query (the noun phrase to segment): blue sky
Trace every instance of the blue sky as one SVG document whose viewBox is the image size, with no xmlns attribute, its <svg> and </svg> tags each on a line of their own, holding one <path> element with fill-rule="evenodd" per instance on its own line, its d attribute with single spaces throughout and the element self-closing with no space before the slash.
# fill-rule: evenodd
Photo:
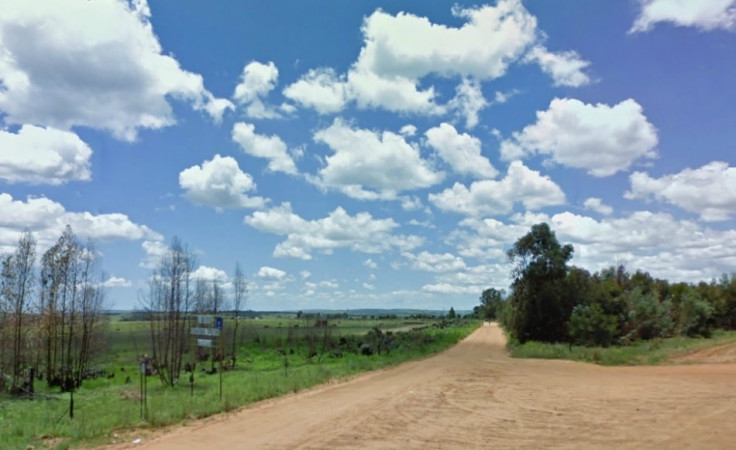
<svg viewBox="0 0 736 450">
<path fill-rule="evenodd" d="M 465 2 L 353 2 L 84 0 L 19 2 L 2 0 L 0 12 L 0 253 L 10 252 L 24 230 L 35 232 L 42 253 L 57 239 L 66 224 L 97 246 L 105 273 L 108 296 L 114 308 L 134 308 L 163 249 L 177 236 L 197 255 L 195 277 L 229 283 L 237 261 L 243 266 L 250 286 L 247 307 L 257 310 L 323 308 L 472 308 L 485 287 L 508 288 L 510 268 L 504 252 L 535 223 L 549 222 L 560 240 L 575 245 L 574 264 L 593 271 L 619 263 L 674 281 L 698 282 L 736 271 L 736 125 L 736 0 L 597 0 Z"/>
</svg>

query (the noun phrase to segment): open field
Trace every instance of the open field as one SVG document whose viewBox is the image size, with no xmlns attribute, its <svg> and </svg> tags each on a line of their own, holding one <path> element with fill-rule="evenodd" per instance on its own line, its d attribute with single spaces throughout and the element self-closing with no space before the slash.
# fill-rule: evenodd
<svg viewBox="0 0 736 450">
<path fill-rule="evenodd" d="M 428 355 L 446 348 L 466 336 L 479 324 L 475 321 L 458 323 L 443 328 L 433 327 L 439 320 L 392 319 L 388 320 L 352 319 L 329 321 L 327 327 L 314 327 L 314 320 L 298 320 L 286 316 L 241 321 L 238 336 L 238 362 L 235 368 L 223 373 L 223 399 L 219 395 L 219 374 L 203 373 L 212 367 L 211 362 L 201 362 L 196 366 L 194 389 L 190 392 L 189 374 L 182 374 L 182 383 L 175 388 L 163 387 L 156 376 L 147 377 L 147 410 L 145 421 L 141 416 L 141 378 L 136 356 L 150 351 L 149 323 L 145 322 L 110 320 L 106 351 L 95 368 L 103 374 L 99 378 L 85 380 L 81 388 L 74 393 L 74 420 L 68 419 L 69 393 L 61 394 L 38 381 L 36 388 L 42 399 L 30 400 L 8 397 L 0 400 L 0 448 L 24 449 L 28 446 L 56 448 L 109 442 L 126 429 L 150 428 L 203 418 L 222 411 L 230 411 L 247 404 L 277 396 L 300 391 L 318 384 Z M 392 340 L 381 354 L 365 355 L 359 351 L 367 332 L 377 327 Z M 332 345 L 326 349 L 321 348 L 324 336 L 329 337 Z M 317 341 L 311 351 L 305 336 Z M 226 352 L 230 347 L 230 335 L 225 334 Z M 232 323 L 226 320 L 225 329 L 231 328 Z M 405 332 L 414 328 L 422 331 Z"/>
<path fill-rule="evenodd" d="M 321 386 L 312 390 L 261 403 L 227 415 L 217 416 L 166 431 L 127 436 L 128 443 L 110 448 L 180 449 L 185 448 L 229 449 L 235 448 L 300 449 L 356 448 L 367 449 L 564 448 L 730 448 L 736 440 L 733 418 L 736 414 L 736 364 L 694 364 L 674 366 L 607 367 L 567 361 L 510 358 L 506 355 L 504 334 L 496 325 L 485 325 L 450 350 L 427 359 L 364 375 L 345 382 Z M 130 444 L 134 438 L 143 439 L 139 444 Z"/>
</svg>

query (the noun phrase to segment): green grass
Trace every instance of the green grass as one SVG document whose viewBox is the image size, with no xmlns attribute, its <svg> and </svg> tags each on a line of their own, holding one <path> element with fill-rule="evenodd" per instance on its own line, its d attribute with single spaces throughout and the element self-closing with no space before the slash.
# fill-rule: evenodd
<svg viewBox="0 0 736 450">
<path fill-rule="evenodd" d="M 736 343 L 736 331 L 725 332 L 719 330 L 714 333 L 713 337 L 708 339 L 702 338 L 677 337 L 639 342 L 626 346 L 602 348 L 598 347 L 569 346 L 565 344 L 551 344 L 536 342 L 527 342 L 522 345 L 510 338 L 507 347 L 512 357 L 523 358 L 562 359 L 587 362 L 610 366 L 619 365 L 646 365 L 667 364 L 674 358 L 693 351 L 730 343 Z"/>
<path fill-rule="evenodd" d="M 308 364 L 304 346 L 282 344 L 285 349 L 294 350 L 293 354 L 287 351 L 289 361 L 288 376 L 284 373 L 283 358 L 273 346 L 273 339 L 283 340 L 288 328 L 282 319 L 280 329 L 277 323 L 267 324 L 269 328 L 259 328 L 249 321 L 236 369 L 223 373 L 223 399 L 219 397 L 219 374 L 212 375 L 196 372 L 193 397 L 188 382 L 173 388 L 162 386 L 157 377 L 148 377 L 148 416 L 144 420 L 140 414 L 139 376 L 133 359 L 137 351 L 145 347 L 145 328 L 134 322 L 115 322 L 111 324 L 110 348 L 114 349 L 107 357 L 106 367 L 115 373 L 115 377 L 87 380 L 75 394 L 75 419 L 68 419 L 69 395 L 46 390 L 47 400 L 0 399 L 0 446 L 4 449 L 26 449 L 29 445 L 37 448 L 65 448 L 77 446 L 91 446 L 111 441 L 114 434 L 129 435 L 132 429 L 147 429 L 184 422 L 235 409 L 253 402 L 305 389 L 333 379 L 338 379 L 424 357 L 447 348 L 472 332 L 479 325 L 476 321 L 444 328 L 428 328 L 401 343 L 388 354 L 368 356 L 345 352 L 341 358 L 325 356 L 319 364 L 314 357 Z M 361 335 L 374 324 L 362 321 L 363 327 L 355 327 L 353 323 L 335 327 L 333 337 L 360 329 Z M 399 320 L 382 329 L 399 329 L 407 326 Z M 36 391 L 44 391 L 39 381 Z M 124 384 L 128 375 L 132 382 Z M 261 342 L 253 342 L 256 335 Z"/>
</svg>

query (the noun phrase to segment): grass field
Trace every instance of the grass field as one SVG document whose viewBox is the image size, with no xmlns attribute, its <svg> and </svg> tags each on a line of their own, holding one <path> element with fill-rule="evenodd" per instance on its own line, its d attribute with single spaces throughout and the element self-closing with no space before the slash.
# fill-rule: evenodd
<svg viewBox="0 0 736 450">
<path fill-rule="evenodd" d="M 551 344 L 536 342 L 527 342 L 523 344 L 509 340 L 508 348 L 511 357 L 524 358 L 563 359 L 595 363 L 602 365 L 641 365 L 668 364 L 672 359 L 697 350 L 729 343 L 736 343 L 736 331 L 727 332 L 720 330 L 716 330 L 711 338 L 696 338 L 678 337 L 640 341 L 630 345 L 618 347 L 614 346 L 606 348 L 596 347 L 570 346 L 566 344 Z"/>
<path fill-rule="evenodd" d="M 187 381 L 173 388 L 163 386 L 155 375 L 147 377 L 147 413 L 142 418 L 141 405 L 140 372 L 137 365 L 137 356 L 147 352 L 149 335 L 148 323 L 111 320 L 107 349 L 97 368 L 108 375 L 86 381 L 74 394 L 74 420 L 68 417 L 70 394 L 44 390 L 39 382 L 37 389 L 43 398 L 33 400 L 5 398 L 0 403 L 0 447 L 12 449 L 39 448 L 64 448 L 108 442 L 130 429 L 155 427 L 200 418 L 220 412 L 232 410 L 256 401 L 301 390 L 327 381 L 416 359 L 443 350 L 463 338 L 479 325 L 477 321 L 459 322 L 441 328 L 431 326 L 435 321 L 349 319 L 330 321 L 328 328 L 316 331 L 308 321 L 282 317 L 274 317 L 266 319 L 242 321 L 238 341 L 238 363 L 234 369 L 223 373 L 222 401 L 219 394 L 220 374 L 209 375 L 196 369 L 193 393 Z M 359 344 L 361 336 L 378 326 L 383 332 L 392 331 L 394 344 L 389 354 L 366 356 L 357 351 L 333 352 L 309 358 L 303 337 L 307 333 L 328 333 L 336 341 L 345 336 L 344 342 Z M 197 368 L 210 367 L 210 363 L 201 363 Z M 226 329 L 232 324 L 226 320 Z"/>
</svg>

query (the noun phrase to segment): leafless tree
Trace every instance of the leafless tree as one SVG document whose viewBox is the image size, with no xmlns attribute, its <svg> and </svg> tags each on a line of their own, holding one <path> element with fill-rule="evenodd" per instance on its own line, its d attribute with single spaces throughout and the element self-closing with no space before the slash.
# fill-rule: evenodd
<svg viewBox="0 0 736 450">
<path fill-rule="evenodd" d="M 239 262 L 236 264 L 233 282 L 233 300 L 234 326 L 232 336 L 232 362 L 234 367 L 236 362 L 237 348 L 237 335 L 239 323 L 239 313 L 245 307 L 247 296 L 247 282 Z"/>
<path fill-rule="evenodd" d="M 2 328 L 10 330 L 10 333 L 3 333 L 0 343 L 4 350 L 7 341 L 10 341 L 10 347 L 11 390 L 18 392 L 22 378 L 22 371 L 28 362 L 26 343 L 26 332 L 24 325 L 31 325 L 23 320 L 29 315 L 35 282 L 34 270 L 36 245 L 36 241 L 32 234 L 26 231 L 19 240 L 15 251 L 2 260 L 2 271 L 0 277 L 0 311 L 4 311 Z M 2 375 L 2 367 L 5 356 L 5 350 L 0 358 L 0 375 Z"/>
<path fill-rule="evenodd" d="M 41 282 L 39 300 L 40 324 L 40 336 L 44 346 L 46 379 L 50 386 L 61 386 L 63 390 L 70 390 L 80 385 L 94 355 L 92 342 L 98 341 L 101 333 L 100 321 L 104 300 L 104 293 L 101 287 L 95 284 L 96 265 L 96 255 L 92 245 L 81 245 L 71 228 L 67 226 L 64 232 L 57 242 L 43 254 L 41 268 Z"/>
<path fill-rule="evenodd" d="M 154 368 L 157 372 L 163 384 L 171 386 L 176 384 L 182 369 L 182 360 L 187 347 L 188 336 L 187 323 L 187 316 L 192 306 L 192 296 L 190 282 L 195 261 L 194 257 L 178 238 L 174 238 L 169 248 L 163 256 L 149 283 L 149 291 L 144 300 L 144 306 L 151 315 L 151 337 Z"/>
</svg>

